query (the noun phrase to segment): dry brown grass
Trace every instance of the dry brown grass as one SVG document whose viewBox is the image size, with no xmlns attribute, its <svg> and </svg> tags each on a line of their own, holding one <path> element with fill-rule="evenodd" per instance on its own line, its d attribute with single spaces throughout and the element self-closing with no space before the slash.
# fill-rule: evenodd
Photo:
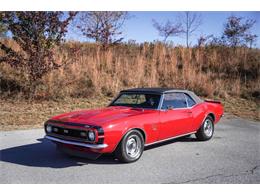
<svg viewBox="0 0 260 195">
<path fill-rule="evenodd" d="M 43 127 L 43 123 L 52 116 L 67 112 L 83 109 L 87 109 L 103 107 L 107 105 L 111 99 L 106 97 L 100 97 L 97 99 L 75 98 L 71 98 L 65 99 L 61 101 L 51 101 L 53 100 L 45 101 L 35 101 L 35 100 L 31 102 L 26 100 L 6 100 L 0 99 L 0 130 L 28 129 L 31 128 L 39 128 Z"/>
<path fill-rule="evenodd" d="M 99 95 L 112 96 L 122 89 L 136 87 L 166 87 L 185 88 L 195 91 L 197 94 L 209 97 L 226 97 L 231 96 L 236 97 L 240 96 L 247 97 L 251 97 L 252 93 L 256 92 L 260 90 L 260 49 L 238 48 L 214 47 L 187 48 L 166 46 L 160 43 L 147 43 L 139 45 L 133 44 L 123 44 L 113 47 L 106 51 L 102 51 L 101 47 L 94 43 L 82 43 L 70 42 L 57 49 L 57 57 L 58 61 L 62 59 L 73 59 L 71 64 L 60 69 L 49 73 L 39 83 L 36 91 L 34 97 L 49 99 L 54 98 L 77 97 L 87 97 L 95 95 Z M 29 86 L 26 73 L 20 70 L 10 68 L 7 64 L 3 64 L 0 68 L 0 81 L 8 84 L 1 84 L 2 93 L 16 97 L 22 89 Z M 72 56 L 68 48 L 78 48 L 80 49 L 76 56 Z"/>
<path fill-rule="evenodd" d="M 229 97 L 228 99 L 224 100 L 222 100 L 223 106 L 224 104 L 225 111 L 239 117 L 255 121 L 260 121 L 260 101 L 258 100 L 254 101 L 241 98 L 239 98 Z"/>
<path fill-rule="evenodd" d="M 56 57 L 58 61 L 65 58 L 72 59 L 72 63 L 48 74 L 40 81 L 34 95 L 33 93 L 34 100 L 29 100 L 25 98 L 27 94 L 23 91 L 30 86 L 28 82 L 28 76 L 24 70 L 14 69 L 7 64 L 1 64 L 0 69 L 0 89 L 1 94 L 0 123 L 1 127 L 11 129 L 21 125 L 25 127 L 38 126 L 49 117 L 56 114 L 81 108 L 89 108 L 104 105 L 108 97 L 112 97 L 122 89 L 136 87 L 166 87 L 183 88 L 191 90 L 203 97 L 221 99 L 224 103 L 227 111 L 237 115 L 256 120 L 259 120 L 259 108 L 260 80 L 259 76 L 260 70 L 260 49 L 216 47 L 210 47 L 190 48 L 166 46 L 160 43 L 130 44 L 121 44 L 111 48 L 107 51 L 103 51 L 100 46 L 94 43 L 87 43 L 69 42 L 58 48 Z M 68 48 L 78 48 L 80 49 L 76 56 L 72 56 Z M 15 49 L 19 49 L 12 41 L 7 40 Z M 90 101 L 95 97 L 106 97 Z"/>
</svg>

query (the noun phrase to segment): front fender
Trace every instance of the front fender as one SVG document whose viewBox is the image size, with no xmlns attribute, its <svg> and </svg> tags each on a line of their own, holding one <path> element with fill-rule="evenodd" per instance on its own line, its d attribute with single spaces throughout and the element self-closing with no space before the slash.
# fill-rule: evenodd
<svg viewBox="0 0 260 195">
<path fill-rule="evenodd" d="M 144 139 L 146 140 L 147 133 L 146 135 L 146 133 L 143 125 L 129 125 L 129 123 L 127 122 L 125 122 L 121 124 L 117 124 L 111 125 L 111 124 L 104 128 L 105 136 L 104 143 L 106 143 L 108 145 L 107 152 L 111 153 L 112 152 L 116 149 L 117 146 L 125 135 L 130 131 L 133 129 L 137 129 L 141 131 L 144 135 L 145 136 Z"/>
</svg>

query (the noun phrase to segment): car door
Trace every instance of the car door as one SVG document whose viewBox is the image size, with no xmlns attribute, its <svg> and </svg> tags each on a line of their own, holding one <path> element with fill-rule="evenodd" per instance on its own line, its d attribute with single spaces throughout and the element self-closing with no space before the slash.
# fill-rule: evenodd
<svg viewBox="0 0 260 195">
<path fill-rule="evenodd" d="M 163 95 L 163 101 L 160 113 L 160 117 L 159 140 L 167 139 L 168 138 L 178 136 L 184 134 L 186 134 L 192 131 L 192 122 L 193 118 L 192 113 L 192 109 L 188 108 L 187 101 L 185 96 L 184 93 L 176 92 L 172 92 L 174 93 L 168 93 Z"/>
</svg>

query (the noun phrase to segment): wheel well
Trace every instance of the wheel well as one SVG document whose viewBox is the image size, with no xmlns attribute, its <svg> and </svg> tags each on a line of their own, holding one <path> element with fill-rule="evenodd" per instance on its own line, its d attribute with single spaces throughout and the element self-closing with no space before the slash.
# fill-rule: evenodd
<svg viewBox="0 0 260 195">
<path fill-rule="evenodd" d="M 135 130 L 139 131 L 142 135 L 144 140 L 144 144 L 146 140 L 146 135 L 144 131 L 145 130 L 143 130 L 139 128 L 134 128 L 130 130 Z"/>
<path fill-rule="evenodd" d="M 132 128 L 130 129 L 126 132 L 125 133 L 117 144 L 114 150 L 116 150 L 116 149 L 124 137 L 128 132 L 132 130 L 136 130 L 140 132 L 142 135 L 144 139 L 144 145 L 146 140 L 146 135 L 143 129 L 139 128 Z"/>
<path fill-rule="evenodd" d="M 209 113 L 208 116 L 209 116 L 213 119 L 213 123 L 215 120 L 215 115 L 213 113 Z"/>
</svg>

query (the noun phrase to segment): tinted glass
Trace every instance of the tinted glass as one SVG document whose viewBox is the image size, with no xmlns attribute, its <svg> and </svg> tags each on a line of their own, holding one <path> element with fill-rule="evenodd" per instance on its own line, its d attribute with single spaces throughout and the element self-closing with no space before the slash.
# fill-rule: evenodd
<svg viewBox="0 0 260 195">
<path fill-rule="evenodd" d="M 164 99 L 162 107 L 162 109 L 166 109 L 170 107 L 175 108 L 185 108 L 187 107 L 186 100 L 186 99 L 183 93 L 169 93 L 171 94 L 166 94 L 164 95 Z"/>
<path fill-rule="evenodd" d="M 139 108 L 144 108 L 157 109 L 159 104 L 160 99 L 160 95 L 152 94 L 146 94 L 124 93 L 126 94 L 121 94 L 115 101 L 110 104 L 110 106 L 125 106 Z"/>
<path fill-rule="evenodd" d="M 188 107 L 191 107 L 195 105 L 196 103 L 189 95 L 185 94 L 185 95 L 187 99 Z"/>
</svg>

